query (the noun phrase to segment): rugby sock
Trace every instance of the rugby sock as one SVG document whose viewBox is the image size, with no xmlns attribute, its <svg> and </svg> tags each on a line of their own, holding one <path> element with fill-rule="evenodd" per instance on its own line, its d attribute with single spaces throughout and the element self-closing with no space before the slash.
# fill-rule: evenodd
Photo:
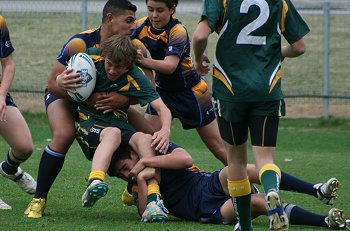
<svg viewBox="0 0 350 231">
<path fill-rule="evenodd" d="M 147 186 L 147 204 L 153 201 L 157 201 L 159 199 L 160 193 L 159 185 L 157 184 L 151 184 Z"/>
<path fill-rule="evenodd" d="M 234 207 L 238 222 L 240 223 L 241 230 L 253 230 L 252 224 L 251 221 L 251 188 L 250 183 L 248 177 L 246 179 L 239 181 L 235 181 L 227 180 L 228 184 L 228 188 L 229 194 L 232 198 Z"/>
<path fill-rule="evenodd" d="M 98 179 L 102 181 L 105 181 L 105 177 L 106 173 L 104 171 L 98 170 L 92 170 L 90 173 L 88 181 L 88 185 L 90 185 L 90 184 L 93 180 Z"/>
<path fill-rule="evenodd" d="M 290 191 L 307 194 L 310 195 L 317 197 L 317 191 L 314 187 L 313 189 L 314 184 L 309 183 L 299 179 L 286 173 L 282 171 L 281 173 L 281 177 L 280 188 L 282 190 Z"/>
<path fill-rule="evenodd" d="M 7 156 L 6 161 L 2 164 L 2 168 L 4 172 L 10 175 L 16 173 L 18 169 L 18 167 L 21 163 L 25 161 L 26 160 L 22 160 L 15 157 L 11 148 L 10 148 L 7 154 Z"/>
<path fill-rule="evenodd" d="M 266 194 L 272 189 L 276 190 L 278 193 L 279 189 L 279 184 L 280 180 L 281 172 L 277 165 L 273 164 L 265 164 L 260 170 L 259 175 L 260 181 L 263 187 L 265 194 Z"/>
<path fill-rule="evenodd" d="M 54 151 L 48 146 L 46 146 L 41 158 L 39 166 L 37 184 L 37 186 L 34 198 L 47 198 L 47 195 L 51 187 L 57 176 L 61 170 L 64 163 L 65 155 Z"/>
<path fill-rule="evenodd" d="M 284 209 L 289 219 L 290 224 L 297 225 L 305 225 L 310 226 L 327 227 L 328 229 L 328 225 L 325 220 L 326 220 L 327 216 L 315 214 L 306 210 L 303 209 L 295 205 L 291 204 L 287 204 Z"/>
</svg>

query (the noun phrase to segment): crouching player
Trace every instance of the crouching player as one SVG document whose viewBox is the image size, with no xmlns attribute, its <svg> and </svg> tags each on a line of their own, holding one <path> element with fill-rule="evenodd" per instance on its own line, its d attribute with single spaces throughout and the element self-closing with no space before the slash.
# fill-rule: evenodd
<svg viewBox="0 0 350 231">
<path fill-rule="evenodd" d="M 87 53 L 92 57 L 95 63 L 98 75 L 95 90 L 97 92 L 109 92 L 113 91 L 135 98 L 141 106 L 149 103 L 156 109 L 161 118 L 161 129 L 152 135 L 145 134 L 141 132 L 136 132 L 134 128 L 129 124 L 126 116 L 129 105 L 115 111 L 108 113 L 104 113 L 87 104 L 79 103 L 79 125 L 77 138 L 79 143 L 87 158 L 92 161 L 91 171 L 88 180 L 88 186 L 82 197 L 82 203 L 84 207 L 92 207 L 96 201 L 107 194 L 108 186 L 105 181 L 105 174 L 109 166 L 113 154 L 120 144 L 124 143 L 129 145 L 143 157 L 150 155 L 154 155 L 155 151 L 165 153 L 168 147 L 169 141 L 171 121 L 171 114 L 169 110 L 162 101 L 147 78 L 142 72 L 134 63 L 136 56 L 136 51 L 129 37 L 120 35 L 114 35 L 104 41 L 101 45 L 100 49 L 88 49 Z M 152 216 L 151 221 L 166 221 L 167 217 L 163 210 L 159 208 L 160 204 L 147 203 L 147 209 Z M 148 181 L 149 196 L 146 198 L 148 202 L 159 201 L 159 187 L 155 178 L 149 178 Z"/>
<path fill-rule="evenodd" d="M 160 187 L 163 201 L 170 214 L 183 219 L 207 223 L 230 224 L 237 223 L 231 198 L 228 193 L 227 183 L 228 171 L 227 167 L 211 173 L 200 170 L 195 167 L 187 168 L 183 166 L 191 164 L 192 158 L 183 148 L 179 147 L 171 143 L 166 155 L 161 154 L 140 159 L 136 152 L 128 146 L 121 146 L 115 153 L 112 159 L 108 172 L 109 175 L 118 177 L 130 182 L 131 177 L 137 176 L 137 180 L 147 175 L 142 171 L 148 171 L 147 167 L 160 168 L 161 174 L 161 180 Z M 292 204 L 284 203 L 283 206 L 285 211 L 289 218 L 291 224 L 323 227 L 333 229 L 345 229 L 350 228 L 350 220 L 346 219 L 343 211 L 339 209 L 335 208 L 330 209 L 328 215 L 320 215 L 310 212 Z M 321 184 L 312 184 L 301 180 L 282 172 L 281 190 L 287 189 L 293 191 L 313 195 L 325 203 L 333 203 L 336 196 L 339 183 L 335 178 L 332 178 L 325 183 Z M 252 197 L 252 216 L 267 215 L 265 204 L 264 194 L 259 194 L 254 190 Z M 254 165 L 248 165 L 248 172 L 251 182 L 258 183 L 259 181 L 255 179 L 257 174 Z M 140 205 L 140 201 L 137 201 L 138 196 L 143 189 L 138 188 L 138 195 L 136 187 L 130 184 L 129 189 L 134 189 L 133 194 L 136 204 Z M 237 225 L 236 230 L 239 230 Z"/>
</svg>

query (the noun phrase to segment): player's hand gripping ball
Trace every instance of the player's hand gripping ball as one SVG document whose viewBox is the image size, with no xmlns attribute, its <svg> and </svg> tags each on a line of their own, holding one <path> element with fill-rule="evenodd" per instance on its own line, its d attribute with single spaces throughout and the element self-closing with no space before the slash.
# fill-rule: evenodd
<svg viewBox="0 0 350 231">
<path fill-rule="evenodd" d="M 93 61 L 88 54 L 84 53 L 81 52 L 76 54 L 71 57 L 68 63 L 67 68 L 68 69 L 73 69 L 72 73 L 79 73 L 82 78 L 81 82 L 82 86 L 78 88 L 75 89 L 75 93 L 68 92 L 68 93 L 73 100 L 79 102 L 85 101 L 86 99 L 90 97 L 90 96 L 94 90 L 96 82 L 96 68 Z"/>
</svg>

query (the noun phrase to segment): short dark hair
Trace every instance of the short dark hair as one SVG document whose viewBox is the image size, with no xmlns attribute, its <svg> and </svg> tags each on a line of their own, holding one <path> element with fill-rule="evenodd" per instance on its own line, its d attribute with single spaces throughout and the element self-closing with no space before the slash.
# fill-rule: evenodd
<svg viewBox="0 0 350 231">
<path fill-rule="evenodd" d="M 108 0 L 103 9 L 102 21 L 102 25 L 105 21 L 108 13 L 110 13 L 114 16 L 118 16 L 124 12 L 122 11 L 129 10 L 135 12 L 137 11 L 137 7 L 128 0 Z"/>
<path fill-rule="evenodd" d="M 156 2 L 162 2 L 166 4 L 166 5 L 169 9 L 175 5 L 176 7 L 178 4 L 178 0 L 153 0 Z M 148 2 L 148 0 L 146 0 L 146 5 Z"/>
<path fill-rule="evenodd" d="M 114 153 L 111 160 L 110 165 L 107 171 L 108 175 L 113 176 L 117 176 L 117 170 L 115 169 L 114 168 L 116 162 L 122 160 L 127 159 L 131 159 L 131 147 L 127 144 L 121 144 L 118 148 Z"/>
</svg>

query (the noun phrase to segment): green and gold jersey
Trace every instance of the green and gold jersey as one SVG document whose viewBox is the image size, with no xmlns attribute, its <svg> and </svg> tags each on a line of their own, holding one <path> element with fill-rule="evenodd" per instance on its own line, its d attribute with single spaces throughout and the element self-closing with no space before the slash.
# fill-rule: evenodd
<svg viewBox="0 0 350 231">
<path fill-rule="evenodd" d="M 143 73 L 141 69 L 134 64 L 127 72 L 122 75 L 116 80 L 112 80 L 108 79 L 104 66 L 104 61 L 103 57 L 99 56 L 99 49 L 88 49 L 88 53 L 93 60 L 94 60 L 97 72 L 97 78 L 94 92 L 115 92 L 132 97 L 137 100 L 140 105 L 143 106 L 159 98 L 159 95 L 151 84 L 149 80 Z M 79 103 L 78 111 L 86 116 L 92 117 L 96 120 L 103 122 L 108 123 L 116 119 L 121 119 L 127 121 L 127 112 L 129 105 L 123 107 L 110 113 L 104 114 L 103 115 L 103 111 L 98 111 L 93 107 L 89 105 L 83 103 Z"/>
<path fill-rule="evenodd" d="M 289 0 L 205 0 L 202 17 L 207 18 L 211 31 L 215 31 L 219 34 L 213 66 L 213 96 L 221 100 L 234 102 L 241 101 L 265 101 L 278 100 L 283 98 L 281 87 L 281 36 L 283 35 L 290 44 L 299 40 L 309 32 L 309 28 Z"/>
</svg>

